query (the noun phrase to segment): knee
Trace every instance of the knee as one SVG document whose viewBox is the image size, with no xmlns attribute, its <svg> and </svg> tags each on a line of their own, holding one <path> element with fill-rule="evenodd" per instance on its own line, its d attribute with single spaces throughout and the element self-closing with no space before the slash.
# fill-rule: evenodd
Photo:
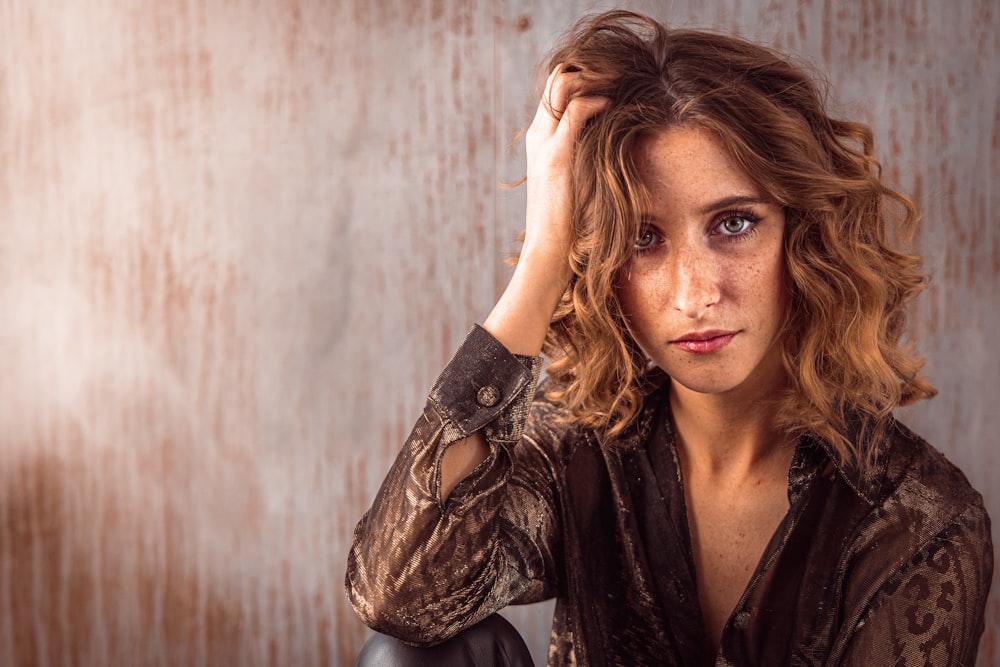
<svg viewBox="0 0 1000 667">
<path fill-rule="evenodd" d="M 494 614 L 443 643 L 430 648 L 415 648 L 386 635 L 376 634 L 364 645 L 355 662 L 355 667 L 472 667 L 533 667 L 529 651 L 523 640 L 514 627 L 501 616 Z"/>
</svg>

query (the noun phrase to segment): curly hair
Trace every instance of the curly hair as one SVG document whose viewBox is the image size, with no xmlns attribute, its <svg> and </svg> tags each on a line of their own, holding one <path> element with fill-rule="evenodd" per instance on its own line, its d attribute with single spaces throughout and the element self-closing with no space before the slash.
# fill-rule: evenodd
<svg viewBox="0 0 1000 667">
<path fill-rule="evenodd" d="M 651 382 L 650 361 L 632 338 L 616 293 L 619 276 L 632 254 L 647 196 L 633 160 L 638 139 L 680 124 L 711 129 L 751 179 L 785 211 L 784 247 L 792 295 L 780 344 L 790 388 L 779 398 L 778 427 L 793 437 L 809 432 L 830 441 L 843 464 L 870 465 L 878 435 L 894 408 L 937 393 L 919 372 L 924 362 L 900 342 L 906 325 L 906 303 L 927 284 L 918 256 L 900 251 L 894 244 L 910 238 L 919 218 L 912 201 L 883 184 L 873 152 L 873 132 L 864 124 L 832 119 L 826 113 L 825 92 L 805 68 L 771 49 L 730 36 L 692 30 L 670 30 L 646 16 L 618 10 L 582 19 L 549 57 L 546 73 L 557 67 L 577 72 L 583 83 L 574 95 L 604 95 L 612 100 L 608 109 L 592 119 L 579 138 L 574 167 L 574 222 L 576 239 L 570 258 L 574 276 L 553 317 L 544 346 L 554 384 L 549 397 L 564 402 L 573 420 L 613 437 L 621 432 L 638 413 Z"/>
</svg>

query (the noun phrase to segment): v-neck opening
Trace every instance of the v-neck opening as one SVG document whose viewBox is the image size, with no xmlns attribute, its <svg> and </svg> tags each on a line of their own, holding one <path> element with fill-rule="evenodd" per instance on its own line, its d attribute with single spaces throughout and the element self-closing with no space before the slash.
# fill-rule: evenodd
<svg viewBox="0 0 1000 667">
<path fill-rule="evenodd" d="M 697 612 L 701 653 L 706 659 L 703 664 L 710 665 L 717 664 L 724 656 L 727 636 L 731 634 L 743 609 L 753 594 L 763 575 L 773 563 L 797 524 L 803 508 L 791 503 L 772 533 L 760 554 L 748 581 L 725 621 L 719 643 L 713 646 L 708 640 L 708 632 L 699 592 L 698 570 L 696 566 L 686 492 L 686 488 L 669 401 L 665 402 L 645 443 L 645 450 L 649 459 L 658 490 L 668 505 L 667 511 L 671 519 L 670 523 L 683 554 L 693 597 L 692 603 Z M 786 472 L 786 490 L 790 486 Z M 660 429 L 666 437 L 658 437 Z M 659 453 L 655 449 L 666 450 Z"/>
</svg>

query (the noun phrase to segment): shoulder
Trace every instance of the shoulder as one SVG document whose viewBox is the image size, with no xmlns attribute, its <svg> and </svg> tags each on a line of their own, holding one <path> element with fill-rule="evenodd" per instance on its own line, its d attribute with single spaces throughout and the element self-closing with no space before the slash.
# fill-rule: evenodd
<svg viewBox="0 0 1000 667">
<path fill-rule="evenodd" d="M 943 527 L 962 515 L 980 513 L 986 516 L 981 494 L 974 489 L 963 472 L 934 447 L 903 424 L 894 420 L 888 430 L 886 457 L 881 490 L 881 508 L 886 511 L 899 511 L 912 520 L 932 525 L 939 524 Z"/>
<path fill-rule="evenodd" d="M 971 484 L 963 472 L 934 447 L 901 423 L 894 422 L 894 445 L 890 451 L 885 477 L 894 488 L 887 500 L 894 506 L 910 508 L 907 516 L 918 526 L 925 522 L 927 527 L 921 532 L 939 540 L 944 536 L 950 545 L 962 548 L 968 558 L 992 565 L 991 521 L 984 504 L 982 496 Z"/>
<path fill-rule="evenodd" d="M 846 656 L 846 664 L 854 664 L 877 653 L 898 664 L 973 664 L 983 626 L 984 612 L 994 566 L 990 522 L 980 495 L 969 483 L 964 474 L 932 446 L 901 424 L 894 424 L 890 436 L 881 496 L 857 534 L 844 588 L 843 632 L 833 653 Z"/>
<path fill-rule="evenodd" d="M 851 578 L 854 582 L 865 582 L 865 586 L 848 586 L 847 602 L 860 608 L 868 603 L 876 592 L 914 569 L 943 568 L 950 562 L 956 575 L 961 575 L 963 588 L 975 589 L 988 588 L 992 573 L 993 553 L 990 524 L 980 493 L 975 490 L 961 470 L 930 444 L 901 423 L 893 422 L 888 433 L 880 491 L 871 511 L 856 533 L 852 551 Z"/>
<path fill-rule="evenodd" d="M 550 376 L 546 376 L 538 385 L 530 408 L 526 433 L 529 439 L 543 445 L 553 454 L 565 461 L 582 457 L 586 459 L 596 457 L 602 460 L 608 452 L 618 452 L 643 446 L 651 431 L 654 418 L 664 409 L 668 409 L 667 398 L 667 383 L 664 376 L 653 375 L 638 414 L 617 435 L 609 436 L 578 419 L 560 398 L 566 384 Z"/>
<path fill-rule="evenodd" d="M 563 385 L 550 376 L 546 376 L 539 382 L 530 406 L 525 434 L 525 439 L 529 445 L 540 450 L 542 454 L 555 460 L 566 462 L 581 446 L 588 447 L 596 439 L 593 432 L 574 420 L 570 411 L 558 396 Z"/>
</svg>

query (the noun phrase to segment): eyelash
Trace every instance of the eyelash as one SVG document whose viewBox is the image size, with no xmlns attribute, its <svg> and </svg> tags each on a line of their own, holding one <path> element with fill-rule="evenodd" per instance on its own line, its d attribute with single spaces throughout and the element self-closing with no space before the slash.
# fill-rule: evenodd
<svg viewBox="0 0 1000 667">
<path fill-rule="evenodd" d="M 732 210 L 724 213 L 717 217 L 713 223 L 712 230 L 712 235 L 719 235 L 725 237 L 727 241 L 733 242 L 746 240 L 756 233 L 757 224 L 760 220 L 760 217 L 749 211 L 743 210 Z M 744 220 L 749 223 L 748 228 L 742 231 L 729 234 L 718 231 L 721 226 L 727 221 L 732 219 Z"/>
<path fill-rule="evenodd" d="M 638 243 L 641 238 L 647 234 L 650 234 L 656 237 L 660 236 L 648 226 L 644 226 L 640 229 L 639 238 L 633 246 L 633 252 L 635 256 L 641 256 L 651 252 L 658 244 L 655 240 L 646 246 L 639 246 Z"/>
<path fill-rule="evenodd" d="M 741 210 L 731 210 L 723 213 L 716 217 L 712 224 L 710 234 L 714 236 L 720 236 L 728 243 L 732 243 L 745 241 L 752 237 L 757 232 L 757 224 L 760 220 L 759 216 L 749 211 Z M 732 219 L 744 220 L 749 223 L 748 228 L 740 232 L 730 233 L 720 232 L 719 228 L 727 221 Z M 634 245 L 634 254 L 639 256 L 649 253 L 659 244 L 653 241 L 647 246 Z M 659 234 L 647 225 L 640 229 L 639 239 L 647 234 L 651 234 L 659 238 Z"/>
</svg>

